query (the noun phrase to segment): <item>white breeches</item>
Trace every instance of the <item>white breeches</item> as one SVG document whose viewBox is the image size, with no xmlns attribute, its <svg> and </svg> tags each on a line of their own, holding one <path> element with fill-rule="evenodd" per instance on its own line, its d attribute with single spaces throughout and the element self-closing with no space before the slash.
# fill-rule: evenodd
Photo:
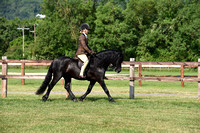
<svg viewBox="0 0 200 133">
<path fill-rule="evenodd" d="M 83 76 L 84 71 L 89 62 L 89 61 L 86 55 L 84 54 L 80 55 L 78 55 L 78 58 L 83 61 L 83 67 L 82 65 L 80 75 Z"/>
</svg>

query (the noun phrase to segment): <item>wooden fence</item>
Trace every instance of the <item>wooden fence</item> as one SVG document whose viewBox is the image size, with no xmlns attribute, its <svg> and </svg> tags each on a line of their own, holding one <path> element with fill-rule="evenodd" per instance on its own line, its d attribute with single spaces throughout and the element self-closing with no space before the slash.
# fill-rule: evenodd
<svg viewBox="0 0 200 133">
<path fill-rule="evenodd" d="M 191 81 L 198 82 L 198 99 L 200 102 L 200 59 L 196 62 L 136 62 L 134 58 L 131 58 L 130 61 L 125 61 L 121 64 L 125 65 L 129 65 L 130 67 L 129 69 L 130 73 L 129 75 L 119 74 L 109 74 L 105 76 L 110 80 L 129 80 L 130 82 L 129 98 L 134 99 L 134 93 L 135 85 L 134 81 L 137 80 L 139 81 L 139 86 L 142 86 L 142 80 L 155 81 L 179 81 L 181 82 L 181 86 L 184 87 L 184 81 Z M 7 60 L 7 58 L 2 58 L 2 60 L 0 60 L 0 63 L 2 63 L 2 75 L 0 75 L 0 78 L 2 78 L 2 87 L 1 96 L 3 97 L 7 97 L 7 79 L 21 79 L 21 84 L 24 85 L 25 83 L 25 79 L 44 79 L 45 77 L 46 76 L 32 75 L 25 75 L 25 65 L 33 66 L 34 65 L 40 65 L 44 66 L 49 65 L 53 61 L 51 60 Z M 176 65 L 180 66 L 180 75 L 142 75 L 142 66 L 145 65 L 151 66 L 160 65 L 164 65 L 169 67 L 172 65 Z M 21 75 L 8 75 L 8 63 L 21 63 Z M 194 76 L 190 75 L 191 76 L 185 75 L 184 74 L 184 68 L 187 67 L 198 67 L 198 74 Z M 136 64 L 138 67 L 138 75 L 135 74 Z M 61 83 L 62 85 L 64 82 L 62 78 Z"/>
</svg>

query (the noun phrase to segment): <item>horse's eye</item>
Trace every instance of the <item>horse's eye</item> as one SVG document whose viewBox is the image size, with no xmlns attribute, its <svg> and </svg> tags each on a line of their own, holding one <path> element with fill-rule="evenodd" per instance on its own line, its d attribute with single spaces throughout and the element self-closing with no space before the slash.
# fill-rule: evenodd
<svg viewBox="0 0 200 133">
<path fill-rule="evenodd" d="M 113 64 L 110 64 L 109 67 L 113 67 Z"/>
</svg>

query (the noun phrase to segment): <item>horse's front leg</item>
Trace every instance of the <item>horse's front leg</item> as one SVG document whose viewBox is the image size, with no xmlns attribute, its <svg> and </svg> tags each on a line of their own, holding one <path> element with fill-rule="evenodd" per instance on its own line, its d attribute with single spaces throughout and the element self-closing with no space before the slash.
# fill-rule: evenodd
<svg viewBox="0 0 200 133">
<path fill-rule="evenodd" d="M 85 98 L 91 91 L 96 82 L 97 81 L 90 81 L 90 83 L 86 92 L 86 93 L 79 98 L 79 101 L 83 101 Z"/>
<path fill-rule="evenodd" d="M 103 89 L 105 93 L 106 93 L 108 97 L 110 102 L 115 102 L 115 101 L 111 96 L 108 89 L 107 88 L 105 83 L 103 79 L 102 81 L 99 81 L 99 83 Z"/>
</svg>

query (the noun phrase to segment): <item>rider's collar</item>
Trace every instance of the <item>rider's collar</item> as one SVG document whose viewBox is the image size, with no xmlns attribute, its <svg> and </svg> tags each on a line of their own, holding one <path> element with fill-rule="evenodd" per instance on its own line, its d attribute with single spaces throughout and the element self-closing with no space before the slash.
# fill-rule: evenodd
<svg viewBox="0 0 200 133">
<path fill-rule="evenodd" d="M 82 33 L 87 39 L 88 37 L 83 31 Z"/>
</svg>

